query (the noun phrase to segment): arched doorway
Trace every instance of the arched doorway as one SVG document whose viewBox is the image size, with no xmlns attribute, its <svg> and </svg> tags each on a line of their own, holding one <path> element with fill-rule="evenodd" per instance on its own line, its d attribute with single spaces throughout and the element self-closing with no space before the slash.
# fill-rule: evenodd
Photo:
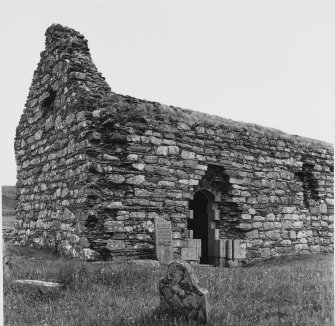
<svg viewBox="0 0 335 326">
<path fill-rule="evenodd" d="M 188 229 L 193 231 L 193 239 L 201 239 L 201 254 L 200 263 L 205 264 L 209 264 L 209 239 L 210 219 L 213 198 L 212 194 L 205 190 L 200 190 L 195 193 L 193 200 L 190 201 L 189 205 L 189 209 L 193 211 L 193 218 L 188 220 Z"/>
</svg>

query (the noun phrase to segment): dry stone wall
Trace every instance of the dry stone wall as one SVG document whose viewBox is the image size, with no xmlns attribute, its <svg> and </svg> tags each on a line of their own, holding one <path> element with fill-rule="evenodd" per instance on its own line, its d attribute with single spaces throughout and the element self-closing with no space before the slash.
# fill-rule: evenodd
<svg viewBox="0 0 335 326">
<path fill-rule="evenodd" d="M 174 117 L 165 113 L 167 107 L 114 94 L 108 100 L 106 106 L 93 112 L 93 124 L 100 135 L 95 158 L 97 194 L 96 201 L 97 219 L 101 224 L 101 235 L 111 234 L 110 240 L 104 240 L 111 249 L 153 248 L 153 219 L 158 216 L 172 222 L 174 246 L 177 255 L 185 244 L 189 213 L 189 203 L 197 190 L 204 188 L 220 196 L 218 200 L 219 219 L 216 223 L 220 239 L 240 239 L 247 252 L 248 259 L 303 252 L 327 252 L 333 250 L 333 148 L 327 144 L 291 137 L 284 134 L 243 124 L 233 125 L 200 121 L 190 122 L 186 114 Z"/>
<path fill-rule="evenodd" d="M 90 192 L 86 188 L 89 171 L 89 158 L 87 154 L 91 146 L 87 133 L 88 123 L 85 116 L 87 109 L 110 91 L 109 87 L 96 69 L 90 58 L 87 42 L 81 34 L 71 29 L 56 25 L 52 25 L 46 32 L 46 50 L 41 53 L 41 60 L 35 72 L 23 114 L 16 132 L 15 147 L 18 176 L 17 186 L 18 198 L 16 230 L 14 237 L 18 243 L 52 247 L 63 252 L 76 256 L 83 253 L 82 249 L 89 246 L 88 240 L 81 235 L 83 227 L 82 217 L 88 214 L 86 202 Z"/>
<path fill-rule="evenodd" d="M 182 249 L 187 247 L 192 211 L 190 203 L 197 191 L 204 190 L 213 195 L 213 239 L 238 239 L 247 252 L 247 260 L 269 257 L 275 255 L 305 252 L 327 252 L 333 250 L 333 147 L 325 143 L 287 135 L 277 131 L 223 119 L 112 93 L 92 62 L 87 47 L 87 42 L 79 32 L 53 24 L 46 32 L 46 49 L 41 55 L 41 61 L 35 73 L 24 113 L 17 131 L 15 146 L 18 169 L 18 184 L 19 203 L 17 210 L 16 241 L 20 243 L 54 247 L 64 253 L 89 259 L 125 255 L 140 257 L 155 256 L 154 220 L 157 216 L 171 222 L 173 243 L 176 258 L 181 256 Z"/>
</svg>

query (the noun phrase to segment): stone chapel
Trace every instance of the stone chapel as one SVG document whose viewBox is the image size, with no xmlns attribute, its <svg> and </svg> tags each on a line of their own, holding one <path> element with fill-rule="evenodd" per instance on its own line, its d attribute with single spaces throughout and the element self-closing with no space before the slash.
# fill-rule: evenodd
<svg viewBox="0 0 335 326">
<path fill-rule="evenodd" d="M 16 132 L 15 145 L 17 168 L 17 188 L 18 202 L 14 239 L 17 244 L 41 247 L 50 247 L 62 254 L 85 259 L 111 259 L 119 255 L 137 258 L 151 258 L 155 256 L 155 242 L 154 221 L 158 217 L 171 222 L 174 257 L 194 261 L 192 239 L 201 239 L 198 254 L 201 263 L 225 266 L 227 260 L 241 260 L 245 262 L 280 255 L 327 252 L 333 251 L 333 182 L 334 174 L 333 145 L 324 142 L 286 134 L 277 130 L 231 120 L 113 93 L 93 62 L 84 35 L 72 29 L 55 24 L 46 30 L 45 48 L 33 77 L 27 101 Z"/>
</svg>

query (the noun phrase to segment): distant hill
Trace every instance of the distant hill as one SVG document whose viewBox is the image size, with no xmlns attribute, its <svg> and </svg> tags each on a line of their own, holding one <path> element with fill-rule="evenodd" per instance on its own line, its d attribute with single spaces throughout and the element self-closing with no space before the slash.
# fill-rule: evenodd
<svg viewBox="0 0 335 326">
<path fill-rule="evenodd" d="M 2 186 L 2 212 L 3 216 L 8 216 L 15 215 L 15 207 L 17 202 L 16 197 L 16 187 L 14 186 Z"/>
</svg>

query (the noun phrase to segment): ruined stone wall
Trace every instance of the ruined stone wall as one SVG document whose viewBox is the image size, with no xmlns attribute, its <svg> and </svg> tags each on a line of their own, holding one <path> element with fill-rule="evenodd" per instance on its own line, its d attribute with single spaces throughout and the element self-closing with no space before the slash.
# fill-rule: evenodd
<svg viewBox="0 0 335 326">
<path fill-rule="evenodd" d="M 91 145 L 87 133 L 89 122 L 85 116 L 85 112 L 94 105 L 111 90 L 99 73 L 91 60 L 86 40 L 81 34 L 71 29 L 57 25 L 52 25 L 46 32 L 46 49 L 41 54 L 41 59 L 35 72 L 23 114 L 16 132 L 15 147 L 17 166 L 17 186 L 18 198 L 16 231 L 13 236 L 17 243 L 53 247 L 57 250 L 76 256 L 83 254 L 82 248 L 89 247 L 88 240 L 81 235 L 83 227 L 82 217 L 88 214 L 86 202 L 90 192 L 86 187 L 89 170 L 89 158 L 87 154 L 90 150 Z"/>
<path fill-rule="evenodd" d="M 95 213 L 95 238 L 90 241 L 99 251 L 106 247 L 108 254 L 135 250 L 140 256 L 154 248 L 153 219 L 158 216 L 172 222 L 174 243 L 176 254 L 185 244 L 189 212 L 189 203 L 198 189 L 205 189 L 220 197 L 216 202 L 220 217 L 216 224 L 221 239 L 241 239 L 249 259 L 304 252 L 327 252 L 333 250 L 333 150 L 330 145 L 284 134 L 279 132 L 244 124 L 201 120 L 191 121 L 190 117 L 180 109 L 171 108 L 114 94 L 92 114 L 97 141 L 94 160 L 96 196 L 92 203 Z"/>
<path fill-rule="evenodd" d="M 158 216 L 172 222 L 173 240 L 176 257 L 180 256 L 189 234 L 190 220 L 190 204 L 196 191 L 204 189 L 213 196 L 213 226 L 211 237 L 225 239 L 240 239 L 247 252 L 248 259 L 269 257 L 273 255 L 307 252 L 327 252 L 333 250 L 333 148 L 329 144 L 286 135 L 277 131 L 144 101 L 112 93 L 91 60 L 86 40 L 79 32 L 55 24 L 46 31 L 46 49 L 41 55 L 41 60 L 35 73 L 24 112 L 17 130 L 15 149 L 18 168 L 18 186 L 19 204 L 17 208 L 16 243 L 53 247 L 63 253 L 84 258 L 106 258 L 117 255 L 129 255 L 139 257 L 152 257 L 154 253 L 154 218 Z"/>
</svg>

